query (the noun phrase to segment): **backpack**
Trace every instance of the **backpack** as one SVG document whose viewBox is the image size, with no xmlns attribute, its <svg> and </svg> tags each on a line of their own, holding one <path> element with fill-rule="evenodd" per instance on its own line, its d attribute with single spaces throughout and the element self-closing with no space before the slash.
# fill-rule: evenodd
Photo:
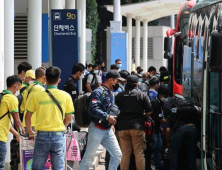
<svg viewBox="0 0 222 170">
<path fill-rule="evenodd" d="M 88 126 L 90 122 L 90 118 L 88 114 L 88 110 L 91 94 L 92 93 L 86 93 L 82 95 L 79 95 L 77 99 L 75 99 L 74 103 L 75 113 L 74 111 L 75 118 L 77 125 L 82 127 L 87 126 Z"/>
<path fill-rule="evenodd" d="M 150 142 L 148 141 L 152 140 L 153 135 L 155 132 L 155 125 L 152 119 L 150 118 L 148 118 L 145 122 L 144 120 L 145 130 L 145 137 L 147 142 Z"/>
<path fill-rule="evenodd" d="M 192 120 L 194 123 L 198 131 L 199 132 L 201 131 L 201 112 L 198 111 L 195 107 L 193 103 L 188 101 L 185 99 L 178 98 L 176 97 L 172 97 L 174 98 L 169 98 L 169 100 L 168 101 L 164 103 L 163 112 L 164 110 L 164 116 L 167 117 L 170 122 L 173 123 L 173 127 L 174 131 L 178 128 L 178 121 L 182 119 L 183 120 Z M 198 133 L 198 138 L 200 134 L 200 133 Z"/>
<path fill-rule="evenodd" d="M 27 89 L 27 86 L 24 87 L 20 89 L 20 94 L 17 96 L 19 104 L 19 110 L 22 103 L 23 98 L 21 94 Z"/>
<path fill-rule="evenodd" d="M 11 120 L 9 111 L 7 112 L 0 117 L 0 120 L 3 119 L 7 114 L 11 123 L 11 125 L 13 125 Z M 4 93 L 0 93 L 0 106 L 1 104 L 1 100 L 4 98 L 2 97 L 8 93 L 2 94 Z"/>
<path fill-rule="evenodd" d="M 87 127 L 90 123 L 90 115 L 88 113 L 89 105 L 91 97 L 91 93 L 86 93 L 82 95 L 79 95 L 77 99 L 75 99 L 74 104 L 75 111 L 74 113 L 76 122 L 78 126 L 83 127 Z M 100 88 L 101 88 L 103 92 L 103 95 L 105 95 L 104 91 L 106 91 L 101 87 L 97 87 Z"/>
<path fill-rule="evenodd" d="M 98 81 L 95 74 L 91 73 L 90 73 L 86 75 L 85 76 L 82 81 L 82 92 L 83 90 L 86 94 L 88 92 L 86 86 L 88 76 L 91 74 L 93 75 L 93 80 L 92 78 L 91 84 L 93 84 L 92 83 L 95 79 L 95 84 L 97 85 L 91 85 L 91 86 L 92 90 L 93 91 L 97 86 L 98 88 L 97 83 L 98 85 Z"/>
</svg>

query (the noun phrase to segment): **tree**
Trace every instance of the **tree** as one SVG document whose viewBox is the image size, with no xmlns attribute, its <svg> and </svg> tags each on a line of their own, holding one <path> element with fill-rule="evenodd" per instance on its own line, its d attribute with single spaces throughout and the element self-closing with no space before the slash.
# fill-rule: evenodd
<svg viewBox="0 0 222 170">
<path fill-rule="evenodd" d="M 92 46 L 91 44 L 92 56 L 93 60 L 94 60 L 96 52 L 96 48 L 97 42 L 96 37 L 97 29 L 99 21 L 98 17 L 97 4 L 96 0 L 86 0 L 86 26 L 87 28 L 92 30 Z"/>
</svg>

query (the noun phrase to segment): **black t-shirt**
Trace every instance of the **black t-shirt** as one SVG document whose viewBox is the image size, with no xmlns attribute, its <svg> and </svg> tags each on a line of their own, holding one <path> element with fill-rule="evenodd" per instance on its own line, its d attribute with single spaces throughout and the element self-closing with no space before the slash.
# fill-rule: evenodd
<svg viewBox="0 0 222 170">
<path fill-rule="evenodd" d="M 78 81 L 72 76 L 70 76 L 68 81 L 65 82 L 63 89 L 65 91 L 71 95 L 73 103 L 74 103 L 75 99 L 79 96 Z"/>
<path fill-rule="evenodd" d="M 159 133 L 160 123 L 161 120 L 164 119 L 163 111 L 163 107 L 164 103 L 156 97 L 156 98 L 151 101 L 152 106 L 153 110 L 152 116 L 151 116 L 153 120 L 155 123 L 155 133 Z"/>
<path fill-rule="evenodd" d="M 115 98 L 116 105 L 119 107 L 120 111 L 117 121 L 118 130 L 124 130 L 135 129 L 144 130 L 144 119 L 145 121 L 144 113 L 152 112 L 152 109 L 148 96 L 141 92 L 135 89 L 131 91 L 128 90 L 123 92 L 118 93 L 118 94 Z"/>
</svg>

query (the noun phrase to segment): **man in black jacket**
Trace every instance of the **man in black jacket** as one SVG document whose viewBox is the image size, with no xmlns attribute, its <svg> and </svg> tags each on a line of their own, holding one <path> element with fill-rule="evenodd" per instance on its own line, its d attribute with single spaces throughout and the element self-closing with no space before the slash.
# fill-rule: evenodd
<svg viewBox="0 0 222 170">
<path fill-rule="evenodd" d="M 152 112 L 152 108 L 148 96 L 142 92 L 137 90 L 138 86 L 139 79 L 136 75 L 132 75 L 127 77 L 127 81 L 126 88 L 124 92 L 120 92 L 116 97 L 116 103 L 120 110 L 120 113 L 117 120 L 118 124 L 118 130 L 119 130 L 118 134 L 120 142 L 120 146 L 122 151 L 123 156 L 120 164 L 121 170 L 129 170 L 129 165 L 132 148 L 135 156 L 137 170 L 145 170 L 145 160 L 144 151 L 146 148 L 144 128 L 144 121 L 146 116 L 150 116 Z M 145 112 L 145 116 L 144 115 Z"/>
<path fill-rule="evenodd" d="M 63 89 L 65 91 L 71 95 L 73 103 L 74 104 L 75 99 L 78 97 L 79 93 L 78 84 L 78 80 L 80 80 L 84 78 L 84 76 L 85 68 L 83 64 L 79 63 L 76 64 L 75 63 L 72 69 L 72 74 L 69 78 L 65 83 Z"/>
<path fill-rule="evenodd" d="M 156 98 L 151 101 L 153 109 L 153 113 L 151 117 L 155 123 L 155 134 L 153 135 L 154 143 L 154 161 L 156 168 L 156 170 L 162 170 L 161 157 L 162 146 L 162 142 L 161 133 L 163 129 L 162 130 L 161 123 L 166 125 L 166 120 L 164 117 L 163 111 L 164 101 L 165 103 L 168 99 L 169 93 L 169 89 L 166 87 L 162 85 L 161 85 L 158 90 L 158 94 Z"/>
</svg>

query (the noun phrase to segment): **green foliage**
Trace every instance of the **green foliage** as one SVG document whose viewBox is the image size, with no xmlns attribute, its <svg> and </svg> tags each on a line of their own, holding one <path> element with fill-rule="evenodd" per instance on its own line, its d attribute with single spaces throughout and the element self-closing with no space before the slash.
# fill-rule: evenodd
<svg viewBox="0 0 222 170">
<path fill-rule="evenodd" d="M 86 0 L 86 26 L 87 28 L 92 30 L 92 44 L 91 48 L 92 52 L 92 59 L 96 58 L 95 57 L 96 52 L 97 38 L 97 29 L 99 21 L 98 16 L 97 8 L 97 4 L 96 0 Z"/>
</svg>

